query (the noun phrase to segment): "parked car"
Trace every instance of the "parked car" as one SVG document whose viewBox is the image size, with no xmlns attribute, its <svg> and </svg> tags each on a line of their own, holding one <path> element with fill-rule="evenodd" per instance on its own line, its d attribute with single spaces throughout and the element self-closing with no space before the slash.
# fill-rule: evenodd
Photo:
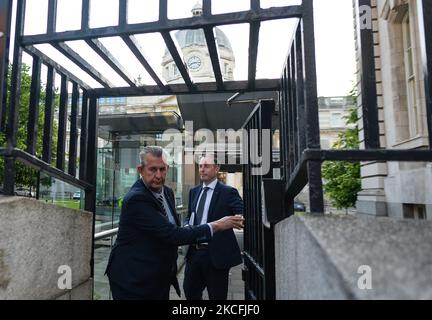
<svg viewBox="0 0 432 320">
<path fill-rule="evenodd" d="M 30 191 L 29 189 L 22 187 L 17 187 L 15 190 L 14 194 L 17 196 L 28 197 L 36 197 L 36 193 L 34 191 Z"/>
<path fill-rule="evenodd" d="M 82 192 L 78 191 L 74 193 L 72 197 L 72 199 L 76 200 L 80 200 L 81 198 L 81 193 Z"/>
<path fill-rule="evenodd" d="M 304 211 L 306 211 L 306 207 L 304 203 L 295 201 L 294 204 L 294 211 L 306 212 Z"/>
</svg>

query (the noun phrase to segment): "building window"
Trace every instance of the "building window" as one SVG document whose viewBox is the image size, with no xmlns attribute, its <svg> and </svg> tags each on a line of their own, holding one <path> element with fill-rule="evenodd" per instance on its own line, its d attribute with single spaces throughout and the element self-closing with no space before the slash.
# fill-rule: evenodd
<svg viewBox="0 0 432 320">
<path fill-rule="evenodd" d="M 421 220 L 425 220 L 426 218 L 426 214 L 425 205 L 411 204 L 403 204 L 403 210 L 404 218 L 409 219 Z"/>
<path fill-rule="evenodd" d="M 320 143 L 321 145 L 321 149 L 327 150 L 330 149 L 330 143 L 329 139 L 321 139 Z"/>
<path fill-rule="evenodd" d="M 116 97 L 115 100 L 115 104 L 117 104 L 122 105 L 120 104 L 125 104 L 126 100 L 126 98 L 122 97 Z"/>
<path fill-rule="evenodd" d="M 331 127 L 344 127 L 345 125 L 343 117 L 343 114 L 339 112 L 335 113 L 332 113 L 331 116 Z"/>
<path fill-rule="evenodd" d="M 174 76 L 175 76 L 179 75 L 179 71 L 176 65 L 175 64 L 173 65 L 174 71 Z"/>
<path fill-rule="evenodd" d="M 416 55 L 414 49 L 413 40 L 415 39 L 415 35 L 412 29 L 413 27 L 410 21 L 410 10 L 405 15 L 402 25 L 403 41 L 404 62 L 405 68 L 405 81 L 407 97 L 407 106 L 409 126 L 409 133 L 410 137 L 416 137 L 419 133 L 419 123 L 417 99 L 417 82 L 415 68 Z"/>
</svg>

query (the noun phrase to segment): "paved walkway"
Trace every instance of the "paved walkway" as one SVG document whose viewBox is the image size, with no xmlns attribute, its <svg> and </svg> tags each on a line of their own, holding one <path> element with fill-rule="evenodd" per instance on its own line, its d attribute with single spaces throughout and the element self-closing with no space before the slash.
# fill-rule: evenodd
<svg viewBox="0 0 432 320">
<path fill-rule="evenodd" d="M 94 287 L 95 291 L 94 295 L 94 299 L 99 300 L 110 300 L 111 298 L 109 287 L 108 280 L 104 273 L 106 266 L 109 253 L 111 249 L 106 246 L 97 246 L 95 252 L 95 272 Z M 229 276 L 228 300 L 244 300 L 244 282 L 241 277 L 242 265 L 231 268 Z M 176 294 L 174 289 L 171 289 L 170 296 L 170 300 L 185 300 L 185 296 L 182 288 L 184 276 L 184 269 L 183 256 L 180 255 L 178 262 L 181 267 L 178 274 L 178 279 L 182 292 L 182 296 L 180 299 Z M 203 296 L 204 300 L 208 300 L 208 296 L 205 289 Z"/>
<path fill-rule="evenodd" d="M 244 300 L 244 282 L 241 277 L 242 265 L 241 265 L 231 268 L 229 276 L 228 300 Z M 181 288 L 181 292 L 182 297 L 180 299 L 176 294 L 174 289 L 172 287 L 170 294 L 170 300 L 185 300 L 185 297 L 182 286 L 183 285 L 184 273 L 185 265 L 181 269 L 178 274 L 178 280 Z M 208 300 L 207 292 L 205 289 L 203 296 L 203 300 Z"/>
</svg>

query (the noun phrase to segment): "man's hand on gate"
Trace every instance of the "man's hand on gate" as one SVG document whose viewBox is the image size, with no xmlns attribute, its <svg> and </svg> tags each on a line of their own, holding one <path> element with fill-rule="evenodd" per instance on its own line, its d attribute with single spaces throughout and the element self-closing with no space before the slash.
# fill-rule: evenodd
<svg viewBox="0 0 432 320">
<path fill-rule="evenodd" d="M 242 215 L 237 215 L 233 216 L 226 216 L 216 221 L 209 223 L 213 226 L 213 231 L 216 232 L 222 231 L 230 229 L 236 229 L 241 230 L 244 226 L 244 219 Z"/>
</svg>

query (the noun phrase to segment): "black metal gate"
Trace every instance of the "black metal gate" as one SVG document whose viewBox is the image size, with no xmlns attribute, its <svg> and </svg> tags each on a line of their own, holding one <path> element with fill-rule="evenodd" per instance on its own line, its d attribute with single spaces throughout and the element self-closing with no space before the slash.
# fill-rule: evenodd
<svg viewBox="0 0 432 320">
<path fill-rule="evenodd" d="M 247 299 L 276 299 L 276 293 L 274 226 L 279 221 L 293 213 L 295 195 L 297 195 L 309 181 L 311 202 L 310 207 L 312 212 L 323 212 L 323 203 L 320 162 L 308 162 L 306 171 L 300 176 L 295 174 L 303 151 L 307 148 L 320 149 L 316 77 L 313 12 L 313 1 L 303 1 L 301 8 L 302 14 L 293 33 L 290 51 L 283 71 L 277 109 L 274 101 L 261 101 L 243 127 L 248 131 L 250 154 L 257 154 L 256 150 L 262 151 L 263 143 L 271 144 L 268 156 L 262 152 L 259 156 L 270 158 L 270 170 L 260 173 L 253 173 L 253 164 L 249 161 L 244 166 L 244 195 L 246 227 L 245 225 L 244 252 L 245 265 L 244 267 L 245 295 Z M 276 128 L 280 131 L 280 155 L 277 163 L 273 157 L 272 137 Z M 272 127 L 272 115 L 277 115 L 279 119 L 278 128 Z M 251 134 L 254 130 L 258 131 L 259 140 L 254 144 Z M 273 168 L 280 168 L 280 177 L 273 177 Z M 268 129 L 270 133 L 270 138 L 263 142 L 263 134 Z M 286 190 L 287 186 L 295 185 L 296 190 Z M 290 181 L 293 175 L 297 181 Z M 243 152 L 247 150 L 245 145 Z"/>
<path fill-rule="evenodd" d="M 274 111 L 275 101 L 266 100 L 259 103 L 250 116 L 243 127 L 247 132 L 247 138 L 243 142 L 243 155 L 248 154 L 259 156 L 262 160 L 258 163 L 254 161 L 247 161 L 243 166 L 243 189 L 245 223 L 244 234 L 244 261 L 243 278 L 245 282 L 245 295 L 246 299 L 275 299 L 274 226 L 266 224 L 266 218 L 263 214 L 261 189 L 264 178 L 272 178 L 273 169 L 271 153 L 267 154 L 263 151 L 266 143 L 272 151 L 272 139 L 266 139 L 265 132 L 270 133 L 270 138 L 272 131 L 272 116 Z"/>
</svg>

